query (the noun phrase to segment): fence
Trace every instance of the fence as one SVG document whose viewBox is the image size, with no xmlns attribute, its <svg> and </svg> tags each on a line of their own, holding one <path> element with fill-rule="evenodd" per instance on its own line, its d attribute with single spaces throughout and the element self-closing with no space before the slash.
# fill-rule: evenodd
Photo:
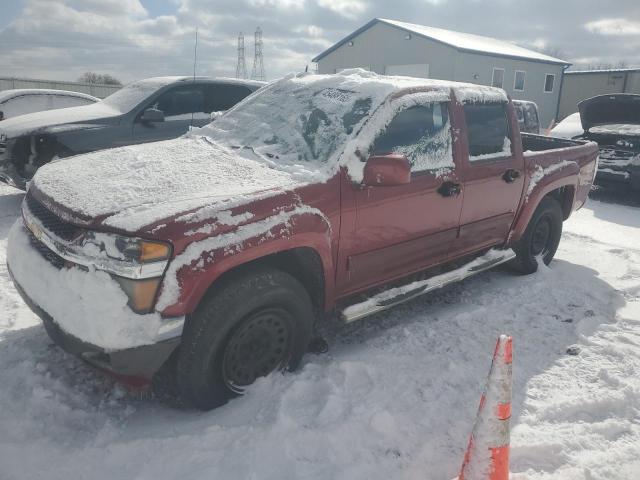
<svg viewBox="0 0 640 480">
<path fill-rule="evenodd" d="M 99 98 L 103 98 L 120 89 L 121 87 L 116 85 L 96 84 L 47 80 L 6 77 L 0 77 L 0 91 L 11 89 L 23 89 L 27 88 L 46 89 L 53 89 L 73 91 L 89 94 Z"/>
</svg>

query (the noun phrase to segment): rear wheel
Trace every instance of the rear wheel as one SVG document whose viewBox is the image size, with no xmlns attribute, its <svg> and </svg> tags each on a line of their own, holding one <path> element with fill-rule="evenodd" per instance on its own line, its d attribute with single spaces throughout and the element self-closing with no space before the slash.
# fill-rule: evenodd
<svg viewBox="0 0 640 480">
<path fill-rule="evenodd" d="M 310 340 L 314 316 L 312 302 L 304 287 L 294 278 L 285 272 L 273 269 L 260 269 L 228 281 L 206 298 L 186 325 L 177 360 L 177 381 L 180 394 L 184 402 L 202 409 L 212 409 L 225 403 L 231 398 L 240 394 L 258 378 L 275 371 L 292 370 L 296 368 L 306 350 Z"/>
<path fill-rule="evenodd" d="M 528 274 L 536 272 L 538 268 L 538 258 L 547 266 L 554 257 L 561 238 L 563 217 L 561 206 L 558 201 L 551 197 L 546 197 L 540 202 L 521 239 L 513 246 L 516 256 L 512 264 L 515 269 L 523 273 Z"/>
</svg>

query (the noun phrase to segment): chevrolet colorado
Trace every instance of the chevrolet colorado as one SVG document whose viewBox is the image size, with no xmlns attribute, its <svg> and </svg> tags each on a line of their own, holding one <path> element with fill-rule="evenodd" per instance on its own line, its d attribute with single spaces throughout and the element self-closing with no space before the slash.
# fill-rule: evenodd
<svg viewBox="0 0 640 480">
<path fill-rule="evenodd" d="M 597 144 L 520 133 L 512 103 L 503 90 L 475 85 L 404 77 L 387 77 L 356 69 L 333 75 L 302 74 L 281 79 L 252 94 L 211 124 L 175 140 L 101 151 L 45 165 L 35 175 L 22 206 L 23 218 L 12 227 L 8 244 L 8 266 L 18 292 L 39 316 L 54 342 L 94 365 L 126 379 L 150 380 L 162 366 L 171 365 L 182 399 L 202 409 L 214 407 L 243 392 L 255 379 L 276 370 L 295 369 L 307 349 L 317 321 L 335 312 L 348 323 L 507 261 L 526 274 L 536 271 L 539 262 L 550 263 L 560 240 L 563 220 L 585 203 L 596 170 Z"/>
</svg>

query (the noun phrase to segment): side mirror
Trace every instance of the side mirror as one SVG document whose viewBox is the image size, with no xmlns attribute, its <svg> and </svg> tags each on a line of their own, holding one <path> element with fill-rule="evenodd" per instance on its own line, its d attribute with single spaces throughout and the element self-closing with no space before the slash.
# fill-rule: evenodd
<svg viewBox="0 0 640 480">
<path fill-rule="evenodd" d="M 402 185 L 410 183 L 411 177 L 411 166 L 405 155 L 398 154 L 387 154 L 389 155 L 372 156 L 368 159 L 364 167 L 364 175 L 363 184 L 367 186 L 393 186 Z"/>
<path fill-rule="evenodd" d="M 164 113 L 160 110 L 151 108 L 145 110 L 140 118 L 140 122 L 150 123 L 163 122 L 165 119 Z"/>
</svg>

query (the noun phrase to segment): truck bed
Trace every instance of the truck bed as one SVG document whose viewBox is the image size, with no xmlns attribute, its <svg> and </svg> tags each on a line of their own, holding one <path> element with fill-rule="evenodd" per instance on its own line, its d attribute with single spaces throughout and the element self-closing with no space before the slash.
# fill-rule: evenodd
<svg viewBox="0 0 640 480">
<path fill-rule="evenodd" d="M 572 140 L 563 138 L 546 136 L 527 133 L 521 133 L 523 152 L 537 152 L 551 150 L 568 148 L 586 144 L 588 142 L 577 140 Z"/>
</svg>

